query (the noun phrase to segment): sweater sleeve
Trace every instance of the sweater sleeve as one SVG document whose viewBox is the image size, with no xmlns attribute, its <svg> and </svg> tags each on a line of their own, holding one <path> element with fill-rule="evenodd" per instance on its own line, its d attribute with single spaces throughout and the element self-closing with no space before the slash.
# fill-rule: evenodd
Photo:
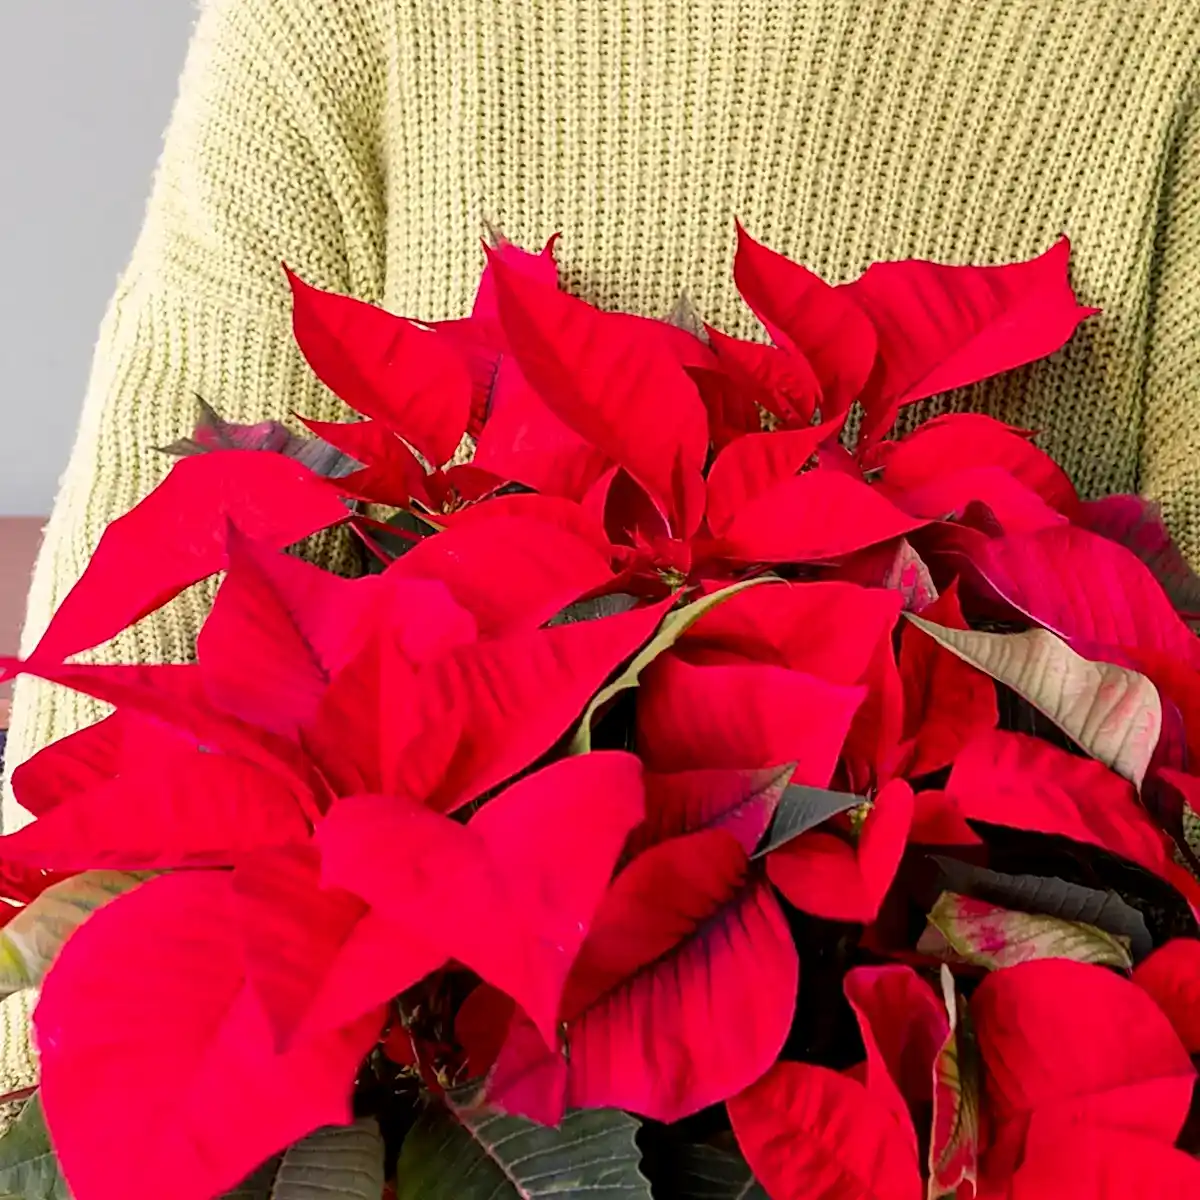
<svg viewBox="0 0 1200 1200">
<path fill-rule="evenodd" d="M 162 479 L 171 462 L 157 449 L 190 432 L 201 396 L 231 420 L 286 418 L 291 410 L 330 420 L 340 415 L 337 401 L 313 378 L 292 343 L 288 294 L 281 259 L 312 283 L 378 301 L 382 290 L 384 200 L 379 146 L 385 62 L 370 0 L 205 0 L 194 33 L 141 234 L 103 322 L 75 444 L 53 510 L 31 588 L 23 639 L 26 652 L 37 642 L 57 604 L 80 575 L 106 523 L 124 513 Z M 17 685 L 8 751 L 10 769 L 42 746 L 101 716 L 96 704 L 63 690 L 22 678 Z M 93 661 L 173 661 L 188 656 L 212 594 L 203 584 L 90 656 Z M 28 819 L 5 786 L 3 828 L 9 833 Z"/>
<path fill-rule="evenodd" d="M 1191 564 L 1200 570 L 1200 107 L 1193 99 L 1182 113 L 1166 163 L 1152 267 L 1151 303 L 1140 470 L 1140 491 L 1161 503 L 1168 524 Z"/>
</svg>

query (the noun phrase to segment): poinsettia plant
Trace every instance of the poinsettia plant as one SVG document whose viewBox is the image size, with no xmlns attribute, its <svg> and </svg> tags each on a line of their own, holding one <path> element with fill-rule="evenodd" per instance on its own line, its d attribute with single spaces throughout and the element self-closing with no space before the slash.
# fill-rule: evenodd
<svg viewBox="0 0 1200 1200">
<path fill-rule="evenodd" d="M 601 311 L 559 290 L 553 243 L 536 255 L 496 241 L 470 317 L 428 325 L 293 280 L 296 339 L 314 371 L 362 420 L 233 426 L 208 408 L 164 484 L 110 529 L 32 655 L 1 665 L 97 696 L 114 712 L 19 766 L 12 785 L 35 822 L 0 840 L 2 982 L 9 992 L 36 985 L 40 1087 L 0 1145 L 0 1192 L 81 1200 L 351 1197 L 771 1197 L 776 1200 L 1193 1196 L 1200 1187 L 1189 1124 L 1200 1040 L 1200 864 L 1189 841 L 1200 751 L 1200 586 L 1151 505 L 1132 495 L 1085 501 L 1028 432 L 976 413 L 944 414 L 894 434 L 902 408 L 1055 353 L 1088 314 L 1069 287 L 1065 241 L 1035 260 L 997 268 L 885 262 L 836 287 L 739 232 L 734 280 L 771 340 L 744 341 L 702 324 L 683 306 L 668 321 Z M 224 575 L 189 665 L 88 665 L 72 661 L 210 575 Z M 352 530 L 374 570 L 346 579 L 282 551 L 334 525 Z"/>
</svg>

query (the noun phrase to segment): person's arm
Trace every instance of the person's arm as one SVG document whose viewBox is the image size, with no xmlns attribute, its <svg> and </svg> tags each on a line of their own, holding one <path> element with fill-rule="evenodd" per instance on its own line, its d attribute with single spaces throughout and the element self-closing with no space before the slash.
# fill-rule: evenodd
<svg viewBox="0 0 1200 1200">
<path fill-rule="evenodd" d="M 1145 406 L 1139 487 L 1142 492 L 1161 503 L 1168 524 L 1192 566 L 1200 570 L 1200 106 L 1194 100 L 1180 116 L 1178 130 L 1167 160 L 1156 240 L 1150 268 L 1152 275 L 1149 348 L 1146 367 Z"/>
<path fill-rule="evenodd" d="M 191 432 L 201 396 L 228 419 L 247 422 L 286 417 L 292 410 L 329 420 L 345 413 L 309 372 L 292 343 L 288 292 L 281 259 L 313 284 L 378 302 L 382 288 L 384 203 L 380 151 L 384 58 L 375 18 L 376 0 L 206 0 L 194 35 L 142 232 L 103 323 L 76 442 L 49 524 L 32 586 L 24 635 L 25 652 L 35 644 L 55 607 L 79 575 L 106 524 L 127 510 L 161 480 L 171 463 L 158 449 Z M 7 752 L 8 771 L 39 748 L 100 716 L 97 706 L 66 691 L 22 679 L 17 686 Z M 171 661 L 188 656 L 212 593 L 201 586 L 92 656 L 101 661 Z M 6 788 L 2 828 L 10 833 L 27 819 Z"/>
</svg>

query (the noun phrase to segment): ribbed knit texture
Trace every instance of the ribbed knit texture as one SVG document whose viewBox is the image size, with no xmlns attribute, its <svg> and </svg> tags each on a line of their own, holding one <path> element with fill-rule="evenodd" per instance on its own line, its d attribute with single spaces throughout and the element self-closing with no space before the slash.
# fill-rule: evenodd
<svg viewBox="0 0 1200 1200">
<path fill-rule="evenodd" d="M 1159 499 L 1192 559 L 1200 555 L 1200 124 L 1194 100 L 1200 59 L 1200 2 L 1190 0 L 209 0 L 202 10 L 142 234 L 104 323 L 79 433 L 35 576 L 25 642 L 31 648 L 105 527 L 161 479 L 168 462 L 153 449 L 189 432 L 197 392 L 235 421 L 285 416 L 291 409 L 329 420 L 345 412 L 311 377 L 292 345 L 282 259 L 310 281 L 429 319 L 466 311 L 481 265 L 477 235 L 485 218 L 531 248 L 561 229 L 560 259 L 569 288 L 600 304 L 663 315 L 685 287 L 705 317 L 743 336 L 754 329 L 729 280 L 735 214 L 760 238 L 836 280 L 853 276 L 874 259 L 919 256 L 954 262 L 1000 262 L 1039 253 L 1064 231 L 1074 242 L 1074 281 L 1083 301 L 1104 309 L 1056 359 L 953 399 L 1036 429 L 1086 494 L 1138 488 Z M 22 680 L 9 745 L 13 763 L 97 715 L 88 701 Z M 174 660 L 189 653 L 210 592 L 200 587 L 97 655 L 104 659 Z M 3 821 L 10 830 L 23 818 L 8 797 Z"/>
</svg>

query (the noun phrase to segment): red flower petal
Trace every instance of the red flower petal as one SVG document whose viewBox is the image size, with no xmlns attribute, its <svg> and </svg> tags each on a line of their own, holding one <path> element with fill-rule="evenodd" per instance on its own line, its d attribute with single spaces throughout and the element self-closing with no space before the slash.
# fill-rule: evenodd
<svg viewBox="0 0 1200 1200">
<path fill-rule="evenodd" d="M 1178 611 L 1188 616 L 1200 616 L 1200 581 L 1166 528 L 1158 504 L 1135 495 L 1114 495 L 1084 504 L 1081 523 L 1091 530 L 1123 545 L 1144 562 L 1161 585 Z"/>
<path fill-rule="evenodd" d="M 233 1187 L 268 1157 L 321 1126 L 349 1123 L 351 1087 L 363 1058 L 377 1038 L 383 1015 L 375 1011 L 348 1028 L 300 1043 L 284 1055 L 277 1055 L 257 1000 L 245 989 L 230 878 L 228 874 L 187 872 L 153 880 L 94 914 L 72 937 L 45 981 L 35 1020 L 41 1063 L 41 1096 L 54 1145 L 72 1194 L 80 1200 L 103 1200 L 116 1195 L 151 1195 L 168 1200 L 206 1200 Z M 169 1050 L 170 1070 L 163 1070 L 163 1051 Z"/>
<path fill-rule="evenodd" d="M 721 541 L 722 554 L 736 562 L 810 562 L 842 557 L 872 545 L 911 533 L 927 522 L 901 511 L 877 490 L 840 471 L 817 468 L 785 480 L 740 509 Z"/>
<path fill-rule="evenodd" d="M 1131 552 L 1116 543 L 1075 526 L 1064 525 L 1029 534 L 991 540 L 975 564 L 996 592 L 1021 612 L 1068 641 L 1082 641 L 1159 651 L 1200 668 L 1200 642 L 1179 616 L 1147 567 Z"/>
<path fill-rule="evenodd" d="M 899 669 L 904 691 L 904 737 L 913 740 L 912 756 L 906 764 L 905 774 L 919 776 L 950 765 L 965 746 L 977 735 L 995 727 L 999 719 L 995 684 L 985 675 L 940 646 L 915 626 L 906 625 L 901 637 Z M 954 583 L 937 601 L 922 610 L 922 616 L 944 627 L 967 629 Z"/>
<path fill-rule="evenodd" d="M 844 980 L 844 992 L 855 1013 L 867 1056 L 866 1090 L 893 1113 L 916 1153 L 917 1137 L 909 1106 L 932 1104 L 936 1061 L 950 1031 L 947 1011 L 929 986 L 908 966 L 890 965 L 878 967 L 857 967 L 849 971 Z"/>
<path fill-rule="evenodd" d="M 707 514 L 709 527 L 714 535 L 721 536 L 728 532 L 740 511 L 757 498 L 766 494 L 778 484 L 794 476 L 814 455 L 821 444 L 830 438 L 836 437 L 843 421 L 837 420 L 820 425 L 768 433 L 750 433 L 733 441 L 719 453 L 709 472 L 707 480 Z"/>
<path fill-rule="evenodd" d="M 883 590 L 837 581 L 796 584 L 766 584 L 738 592 L 705 614 L 686 633 L 681 644 L 689 653 L 696 647 L 715 648 L 731 656 L 784 666 L 844 685 L 860 683 L 870 676 L 879 644 L 889 640 L 900 614 L 900 598 Z"/>
<path fill-rule="evenodd" d="M 900 592 L 904 611 L 919 612 L 937 599 L 938 594 L 928 567 L 907 539 L 897 539 L 856 553 L 827 569 L 832 579 L 855 583 L 867 588 L 880 588 Z"/>
<path fill-rule="evenodd" d="M 210 706 L 198 677 L 198 668 L 193 665 L 134 666 L 93 664 L 63 665 L 0 657 L 0 675 L 25 673 L 65 686 L 127 711 L 182 732 L 192 744 L 221 749 L 267 769 L 296 787 L 298 796 L 307 793 L 312 782 L 310 767 L 293 743 L 240 721 Z"/>
<path fill-rule="evenodd" d="M 1007 1200 L 1098 1200 L 1109 1197 L 1121 1200 L 1190 1200 L 1200 1192 L 1200 1165 L 1195 1158 L 1160 1141 L 1119 1130 L 1093 1128 L 1088 1125 L 1050 1119 L 1035 1119 L 1031 1126 L 1022 1163 L 1005 1195 Z"/>
<path fill-rule="evenodd" d="M 247 979 L 263 1006 L 279 1050 L 287 1050 L 299 1028 L 318 1033 L 352 1023 L 416 983 L 446 962 L 446 953 L 408 924 L 387 921 L 350 892 L 321 886 L 321 860 L 315 846 L 305 844 L 266 850 L 242 858 L 233 874 L 237 922 L 244 943 Z"/>
<path fill-rule="evenodd" d="M 1139 1132 L 1171 1143 L 1179 1132 L 1190 1105 L 1196 1070 L 1166 1017 L 1140 988 L 1106 969 L 1063 959 L 1040 959 L 990 973 L 974 993 L 970 1007 L 986 1072 L 985 1087 L 989 1110 L 996 1123 L 1019 1122 L 1033 1113 L 1057 1107 L 1103 1127 Z"/>
<path fill-rule="evenodd" d="M 882 483 L 879 490 L 899 507 L 915 516 L 931 520 L 950 519 L 965 519 L 974 511 L 986 511 L 999 530 L 1011 534 L 1029 533 L 1061 525 L 1067 520 L 1029 488 L 1001 468 L 986 466 L 951 471 L 907 492 Z"/>
<path fill-rule="evenodd" d="M 1150 995 L 1169 1019 L 1189 1053 L 1200 1053 L 1200 940 L 1178 938 L 1167 943 L 1155 951 L 1136 968 L 1133 974 L 1133 981 Z"/>
<path fill-rule="evenodd" d="M 890 887 L 907 844 L 913 813 L 913 792 L 905 782 L 896 779 L 881 789 L 854 845 L 831 833 L 817 832 L 805 833 L 767 856 L 768 877 L 792 905 L 804 911 L 827 919 L 864 923 L 873 922 Z"/>
<path fill-rule="evenodd" d="M 620 1107 L 660 1121 L 673 1121 L 734 1095 L 767 1070 L 780 1052 L 793 1018 L 799 965 L 788 925 L 768 886 L 750 877 L 745 853 L 728 832 L 712 830 L 660 843 L 634 860 L 617 878 L 601 906 L 571 976 L 563 1004 L 569 1059 L 567 1103 L 575 1107 Z"/>
<path fill-rule="evenodd" d="M 218 451 L 179 460 L 163 483 L 132 510 L 109 525 L 82 576 L 60 605 L 32 656 L 51 663 L 100 644 L 168 602 L 187 587 L 227 566 L 227 532 L 231 522 L 247 538 L 280 550 L 347 517 L 347 510 L 326 482 L 292 459 L 268 452 Z"/>
<path fill-rule="evenodd" d="M 888 633 L 876 643 L 875 652 L 865 680 L 868 690 L 866 699 L 854 718 L 843 752 L 844 765 L 851 790 L 865 791 L 894 775 L 900 763 L 904 710 L 903 689 L 896 662 L 889 629 Z M 893 593 L 888 598 L 898 603 L 899 597 Z"/>
<path fill-rule="evenodd" d="M 336 479 L 333 486 L 345 495 L 375 503 L 404 508 L 415 498 L 428 503 L 428 484 L 430 477 L 407 444 L 379 421 L 365 420 L 345 423 L 317 421 L 301 418 L 306 427 L 317 436 L 361 464 L 362 468 Z"/>
<path fill-rule="evenodd" d="M 726 374 L 713 369 L 692 369 L 689 373 L 697 387 L 707 413 L 710 439 L 714 448 L 718 452 L 733 440 L 742 435 L 762 431 L 762 417 L 751 396 Z"/>
<path fill-rule="evenodd" d="M 514 1004 L 510 997 L 490 985 L 482 983 L 473 989 L 463 1002 L 455 1016 L 454 1027 L 455 1037 L 465 1054 L 467 1077 L 471 1079 L 481 1079 L 490 1071 L 505 1043 L 508 1031 L 514 1015 Z"/>
<path fill-rule="evenodd" d="M 548 1046 L 542 1035 L 525 1014 L 518 1010 L 514 1015 L 486 1083 L 486 1102 L 510 1115 L 525 1117 L 542 1125 L 555 1126 L 561 1122 L 565 1112 L 568 1064 L 562 1052 Z"/>
<path fill-rule="evenodd" d="M 739 291 L 778 346 L 801 352 L 813 367 L 823 391 L 822 417 L 827 421 L 845 413 L 866 384 L 876 360 L 878 338 L 870 321 L 845 290 L 834 288 L 800 265 L 754 241 L 739 225 L 734 278 Z"/>
<path fill-rule="evenodd" d="M 472 395 L 471 378 L 458 352 L 437 332 L 363 302 L 309 286 L 289 271 L 288 276 L 293 295 L 293 324 L 296 341 L 315 373 L 336 395 L 364 415 L 378 421 L 411 444 L 436 468 L 452 458 L 467 427 Z"/>
<path fill-rule="evenodd" d="M 825 1067 L 783 1061 L 756 1084 L 729 1102 L 729 1113 L 738 1144 L 757 1178 L 773 1200 L 921 1200 L 923 1191 L 915 1153 L 894 1114 L 872 1096 L 862 1084 Z"/>
<path fill-rule="evenodd" d="M 909 837 L 911 843 L 919 845 L 981 845 L 982 840 L 967 823 L 954 800 L 941 790 L 928 790 L 916 794 L 914 798 L 914 815 Z"/>
<path fill-rule="evenodd" d="M 857 967 L 848 972 L 844 984 L 847 999 L 855 1011 L 864 1039 L 869 1032 L 873 1046 L 868 1054 L 868 1088 L 873 1086 L 871 1072 L 884 1069 L 908 1105 L 932 1102 L 935 1060 L 950 1031 L 949 1019 L 941 1000 L 927 982 L 909 966 L 887 965 L 875 967 Z"/>
<path fill-rule="evenodd" d="M 489 497 L 486 504 L 470 506 L 444 518 L 448 527 L 458 527 L 502 517 L 532 520 L 554 525 L 574 534 L 591 545 L 603 555 L 611 554 L 611 546 L 600 523 L 590 518 L 579 504 L 561 497 L 519 493 Z"/>
<path fill-rule="evenodd" d="M 716 355 L 719 364 L 736 388 L 740 389 L 749 400 L 789 424 L 808 425 L 822 397 L 821 386 L 811 365 L 802 355 L 759 343 L 735 339 L 708 325 L 707 330 L 710 346 Z"/>
<path fill-rule="evenodd" d="M 583 500 L 581 507 L 591 520 L 602 526 L 607 536 L 613 543 L 628 546 L 646 545 L 669 539 L 672 531 L 668 514 L 631 475 L 621 467 L 614 466 L 606 471 L 592 486 Z"/>
<path fill-rule="evenodd" d="M 533 1016 L 547 1041 L 554 1042 L 563 983 L 604 892 L 627 834 L 644 814 L 640 764 L 634 756 L 612 753 L 566 758 L 522 780 L 483 807 L 466 828 L 421 806 L 386 797 L 359 797 L 338 802 L 316 834 L 323 860 L 323 879 L 361 897 L 383 916 L 408 926 L 514 998 Z M 397 857 L 396 846 L 405 846 L 405 856 Z"/>
<path fill-rule="evenodd" d="M 537 628 L 579 597 L 611 582 L 614 576 L 608 561 L 590 542 L 564 526 L 534 517 L 500 515 L 459 524 L 414 546 L 388 570 L 388 576 L 400 579 L 429 579 L 442 581 L 456 601 L 476 619 L 480 637 L 492 637 Z"/>
<path fill-rule="evenodd" d="M 581 500 L 589 488 L 610 464 L 610 458 L 559 418 L 528 383 L 511 355 L 500 359 L 493 382 L 491 409 L 479 438 L 474 461 L 480 467 L 545 494 Z"/>
<path fill-rule="evenodd" d="M 558 234 L 551 237 L 539 253 L 531 253 L 502 237 L 493 238 L 488 260 L 485 264 L 472 308 L 471 319 L 475 321 L 500 320 L 495 291 L 494 271 L 491 264 L 493 259 L 547 287 L 557 287 L 559 282 L 555 253 Z"/>
<path fill-rule="evenodd" d="M 440 811 L 451 811 L 509 779 L 549 750 L 577 719 L 608 676 L 649 638 L 673 601 L 622 614 L 518 634 L 460 649 L 427 665 L 419 673 L 413 703 L 416 718 L 405 735 L 386 747 L 391 763 L 384 772 L 388 789 L 423 798 Z M 453 745 L 452 759 L 446 763 L 445 745 Z"/>
<path fill-rule="evenodd" d="M 501 865 L 491 860 L 485 840 L 465 826 L 413 802 L 396 797 L 360 796 L 337 801 L 315 835 L 322 857 L 321 883 L 358 896 L 378 914 L 421 934 L 446 958 L 454 957 L 531 1008 L 541 1028 L 553 1030 L 558 996 L 549 996 L 526 924 L 514 908 Z"/>
<path fill-rule="evenodd" d="M 872 264 L 861 278 L 845 288 L 850 299 L 865 312 L 878 332 L 882 398 L 903 405 L 971 384 L 1049 355 L 1068 340 L 1082 320 L 1096 311 L 1079 307 L 1067 278 L 1070 245 L 1064 237 L 1043 255 L 1026 262 L 989 267 L 951 266 L 916 260 Z"/>
<path fill-rule="evenodd" d="M 277 733 L 293 738 L 300 726 L 312 718 L 332 674 L 348 661 L 362 636 L 361 624 L 380 593 L 379 579 L 344 580 L 292 556 L 269 552 L 231 529 L 228 572 L 196 643 L 202 679 L 207 693 L 223 710 Z"/>
<path fill-rule="evenodd" d="M 287 781 L 247 762 L 176 742 L 162 746 L 146 745 L 141 760 L 114 777 L 66 798 L 30 825 L 0 840 L 0 856 L 8 861 L 55 871 L 79 871 L 102 868 L 133 870 L 229 865 L 252 849 L 307 840 L 309 827 L 301 801 Z"/>
<path fill-rule="evenodd" d="M 926 422 L 901 441 L 880 446 L 884 482 L 898 493 L 918 490 L 945 477 L 948 470 L 955 473 L 978 468 L 996 468 L 1040 497 L 1046 504 L 1071 517 L 1079 508 L 1077 493 L 1066 474 L 1051 457 L 1034 445 L 1026 433 L 981 413 L 947 414 Z"/>
<path fill-rule="evenodd" d="M 376 629 L 355 657 L 336 675 L 323 695 L 314 719 L 302 730 L 300 739 L 307 754 L 336 794 L 375 793 L 384 791 L 385 747 L 389 758 L 402 752 L 408 738 L 414 736 L 419 726 L 416 696 L 416 668 L 396 634 L 385 628 Z M 444 766 L 452 752 L 455 729 L 446 729 L 426 738 L 424 752 L 428 760 L 438 746 Z M 452 610 L 456 608 L 442 585 L 422 582 L 421 586 L 439 590 Z M 464 637 L 474 629 L 468 614 L 460 610 L 468 623 L 458 629 Z"/>
<path fill-rule="evenodd" d="M 492 259 L 501 319 L 513 355 L 530 385 L 560 419 L 613 461 L 626 468 L 664 508 L 673 506 L 675 460 L 682 454 L 685 469 L 699 474 L 704 464 L 708 442 L 706 414 L 695 387 L 660 333 L 648 323 L 627 321 L 618 314 L 605 314 L 577 299 L 530 280 Z"/>
<path fill-rule="evenodd" d="M 758 769 L 705 769 L 666 773 L 649 773 L 645 776 L 647 819 L 631 834 L 625 853 L 632 856 L 649 846 L 673 837 L 710 828 L 724 829 L 734 836 L 747 854 L 753 853 L 770 823 L 783 792 L 793 774 L 791 765 Z"/>
<path fill-rule="evenodd" d="M 1079 843 L 1097 846 L 1164 877 L 1169 858 L 1163 834 L 1136 798 L 1133 786 L 1099 763 L 1066 752 L 1030 736 L 992 730 L 975 738 L 957 757 L 946 790 L 963 815 L 971 820 L 1068 838 Z"/>
<path fill-rule="evenodd" d="M 13 771 L 11 781 L 14 793 L 21 806 L 36 817 L 41 817 L 66 800 L 109 781 L 121 771 L 127 762 L 133 761 L 147 739 L 183 740 L 187 744 L 190 738 L 131 710 L 121 710 L 101 720 L 49 744 Z M 126 747 L 132 741 L 135 747 L 132 753 Z"/>
<path fill-rule="evenodd" d="M 671 652 L 660 657 L 644 675 L 638 703 L 638 747 L 645 762 L 654 770 L 671 771 L 701 768 L 756 768 L 796 762 L 795 781 L 813 786 L 827 787 L 854 714 L 863 699 L 863 689 L 837 686 L 803 673 L 767 665 L 693 666 Z"/>
<path fill-rule="evenodd" d="M 469 828 L 486 842 L 491 859 L 503 867 L 512 896 L 512 907 L 533 931 L 545 956 L 555 965 L 547 974 L 557 996 L 606 892 L 619 855 L 629 833 L 645 816 L 642 764 L 634 755 L 614 752 L 595 752 L 560 760 L 513 785 L 473 816 Z"/>
</svg>

